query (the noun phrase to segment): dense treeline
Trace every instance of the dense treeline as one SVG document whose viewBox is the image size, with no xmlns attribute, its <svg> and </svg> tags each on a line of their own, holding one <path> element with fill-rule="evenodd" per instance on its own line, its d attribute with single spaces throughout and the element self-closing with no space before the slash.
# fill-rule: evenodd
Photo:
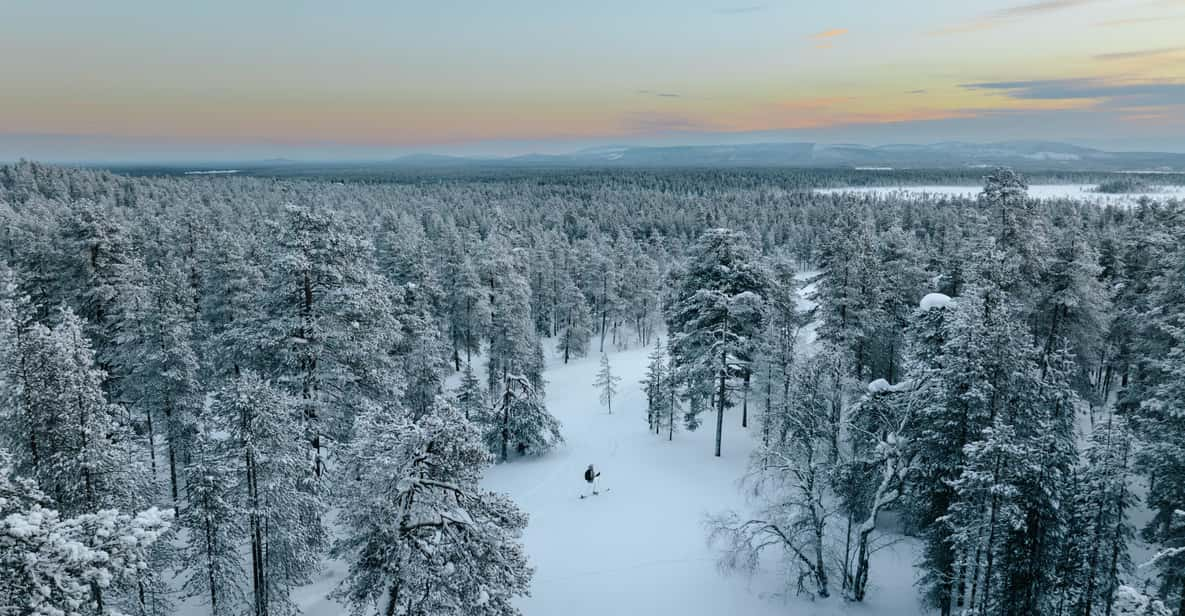
<svg viewBox="0 0 1185 616">
<path fill-rule="evenodd" d="M 152 178 L 23 163 L 0 169 L 3 271 L 0 322 L 4 484 L 37 490 L 0 504 L 23 518 L 52 507 L 72 529 L 96 519 L 140 536 L 113 571 L 55 569 L 74 586 L 49 595 L 28 571 L 3 591 L 6 604 L 79 613 L 167 614 L 176 599 L 198 597 L 215 614 L 292 614 L 291 589 L 312 580 L 330 553 L 350 563 L 349 575 L 335 594 L 357 613 L 512 614 L 532 575 L 517 539 L 528 521 L 509 499 L 480 489 L 482 470 L 491 463 L 544 452 L 562 440 L 562 427 L 546 409 L 544 343 L 563 360 L 615 346 L 654 346 L 646 384 L 649 429 L 669 439 L 714 412 L 717 456 L 724 444 L 726 410 L 761 428 L 752 479 L 767 515 L 758 520 L 721 516 L 712 527 L 731 565 L 753 567 L 763 546 L 782 546 L 804 592 L 827 597 L 836 579 L 845 597 L 864 599 L 880 513 L 893 508 L 924 543 L 920 589 L 943 614 L 1115 613 L 1146 598 L 1132 587 L 1127 511 L 1142 499 L 1157 515 L 1143 533 L 1162 548 L 1156 594 L 1185 608 L 1185 412 L 1184 217 L 1179 203 L 1106 210 L 1072 201 L 1031 201 L 1021 178 L 1004 170 L 991 175 L 981 198 L 914 202 L 895 196 L 820 195 L 799 189 L 814 181 L 772 172 L 608 172 L 370 183 L 240 177 Z M 805 316 L 795 304 L 796 274 L 819 267 L 815 309 Z M 18 568 L 27 543 L 1 543 L 0 572 Z M 800 333 L 811 318 L 818 320 L 818 350 L 804 354 Z M 601 385 L 611 406 L 615 378 L 606 363 Z M 29 532 L 30 539 L 63 536 L 45 525 Z M 180 594 L 166 581 L 181 572 Z"/>
</svg>

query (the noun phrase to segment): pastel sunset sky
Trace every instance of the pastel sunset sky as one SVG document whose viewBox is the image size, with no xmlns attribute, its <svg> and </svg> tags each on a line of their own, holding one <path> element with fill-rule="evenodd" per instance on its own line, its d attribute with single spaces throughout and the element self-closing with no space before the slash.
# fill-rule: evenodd
<svg viewBox="0 0 1185 616">
<path fill-rule="evenodd" d="M 1109 148 L 1185 151 L 1185 0 L 829 0 L 825 1 L 729 0 L 488 0 L 227 1 L 107 0 L 101 2 L 0 0 L 0 160 L 24 156 L 50 160 L 269 157 L 369 158 L 412 152 L 503 154 L 564 151 L 600 144 L 674 144 L 804 140 L 864 143 L 1051 139 Z"/>
</svg>

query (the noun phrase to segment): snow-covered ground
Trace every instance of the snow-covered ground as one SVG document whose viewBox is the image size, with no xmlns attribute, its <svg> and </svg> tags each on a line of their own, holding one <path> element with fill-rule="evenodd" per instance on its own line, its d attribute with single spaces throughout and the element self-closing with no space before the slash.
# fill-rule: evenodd
<svg viewBox="0 0 1185 616">
<path fill-rule="evenodd" d="M 1121 194 L 1110 194 L 1093 192 L 1097 185 L 1031 185 L 1028 192 L 1033 198 L 1046 199 L 1069 198 L 1105 205 L 1133 205 L 1143 196 L 1154 200 L 1185 199 L 1185 186 L 1163 186 L 1156 192 Z M 982 186 L 934 186 L 854 187 L 816 189 L 816 192 L 825 194 L 840 193 L 889 194 L 900 193 L 915 198 L 938 198 L 952 196 L 974 197 L 982 190 Z"/>
<path fill-rule="evenodd" d="M 918 614 L 919 610 L 912 578 L 913 544 L 904 541 L 877 554 L 872 573 L 873 590 L 866 605 L 846 604 L 838 598 L 815 602 L 785 594 L 788 586 L 776 561 L 753 579 L 722 575 L 716 568 L 714 551 L 705 543 L 704 517 L 707 513 L 746 507 L 738 486 L 754 444 L 751 431 L 740 428 L 740 412 L 734 409 L 726 419 L 722 458 L 712 456 L 713 435 L 710 424 L 695 432 L 676 432 L 673 442 L 647 432 L 644 396 L 638 383 L 646 369 L 648 349 L 633 349 L 609 353 L 612 368 L 623 377 L 612 415 L 601 406 L 592 384 L 598 361 L 597 353 L 565 365 L 550 358 L 547 374 L 548 407 L 564 423 L 565 445 L 549 455 L 497 466 L 487 475 L 486 487 L 508 493 L 532 516 L 524 540 L 536 573 L 531 597 L 520 602 L 525 615 L 603 616 L 607 614 L 633 614 L 689 616 L 731 614 L 759 615 L 812 614 Z M 602 471 L 603 487 L 609 490 L 589 499 L 579 500 L 583 469 L 592 462 Z"/>
</svg>

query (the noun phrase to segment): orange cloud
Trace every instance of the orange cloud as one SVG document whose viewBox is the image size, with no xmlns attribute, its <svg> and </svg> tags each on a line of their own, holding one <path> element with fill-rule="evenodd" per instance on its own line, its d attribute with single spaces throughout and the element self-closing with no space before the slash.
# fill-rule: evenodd
<svg viewBox="0 0 1185 616">
<path fill-rule="evenodd" d="M 814 34 L 810 38 L 818 40 L 832 39 L 847 34 L 848 30 L 845 28 L 833 28 Z"/>
</svg>

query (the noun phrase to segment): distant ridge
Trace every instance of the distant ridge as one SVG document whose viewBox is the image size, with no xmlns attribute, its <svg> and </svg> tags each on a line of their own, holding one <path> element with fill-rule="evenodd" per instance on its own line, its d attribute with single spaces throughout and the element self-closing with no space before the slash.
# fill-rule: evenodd
<svg viewBox="0 0 1185 616">
<path fill-rule="evenodd" d="M 1007 141 L 985 144 L 952 141 L 929 144 L 896 144 L 877 146 L 801 142 L 679 146 L 598 146 L 564 154 L 531 154 L 501 158 L 414 154 L 388 161 L 391 165 L 417 167 L 502 166 L 547 167 L 749 167 L 753 166 L 903 168 L 970 168 L 995 165 L 1006 165 L 1023 168 L 1125 171 L 1185 171 L 1185 154 L 1152 152 L 1112 152 L 1051 141 Z"/>
</svg>

